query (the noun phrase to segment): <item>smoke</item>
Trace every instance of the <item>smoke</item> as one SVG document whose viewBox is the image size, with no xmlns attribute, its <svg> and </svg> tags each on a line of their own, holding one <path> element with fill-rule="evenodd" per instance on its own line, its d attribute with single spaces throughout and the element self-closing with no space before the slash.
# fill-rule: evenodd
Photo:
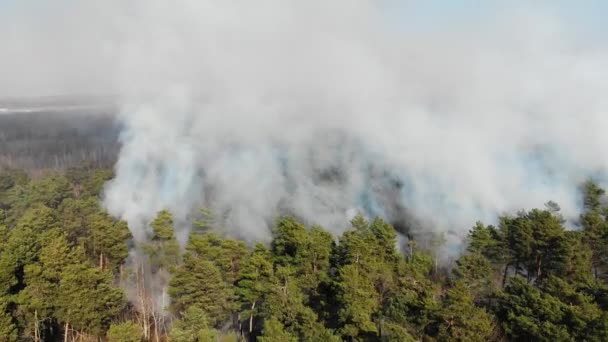
<svg viewBox="0 0 608 342">
<path fill-rule="evenodd" d="M 196 207 L 212 207 L 230 234 L 249 240 L 268 239 L 268 223 L 285 211 L 340 233 L 355 212 L 385 216 L 414 234 L 429 230 L 452 233 L 452 240 L 458 240 L 478 218 L 491 222 L 499 214 L 542 205 L 550 199 L 559 203 L 565 216 L 573 219 L 579 209 L 577 183 L 588 177 L 604 177 L 608 161 L 602 156 L 608 148 L 607 124 L 608 49 L 547 8 L 526 6 L 496 10 L 467 24 L 450 22 L 434 30 L 406 22 L 416 17 L 384 1 L 358 0 L 178 1 L 82 2 L 55 14 L 13 25 L 12 33 L 34 44 L 54 34 L 62 38 L 50 54 L 51 63 L 34 53 L 24 62 L 49 71 L 46 76 L 31 72 L 15 85 L 0 84 L 0 90 L 58 89 L 108 91 L 119 96 L 122 149 L 116 167 L 116 178 L 106 185 L 104 204 L 112 214 L 128 219 L 136 239 L 146 239 L 146 222 L 162 209 L 170 209 L 183 221 Z M 14 70 L 19 51 L 1 60 L 2 71 Z M 28 52 L 45 50 L 48 44 L 24 49 Z M 61 18 L 61 27 L 53 29 L 53 23 Z"/>
</svg>

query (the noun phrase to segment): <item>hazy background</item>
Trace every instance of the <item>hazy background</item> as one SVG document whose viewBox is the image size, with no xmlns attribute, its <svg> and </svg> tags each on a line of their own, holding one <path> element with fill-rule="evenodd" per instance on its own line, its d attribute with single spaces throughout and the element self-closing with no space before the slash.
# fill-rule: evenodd
<svg viewBox="0 0 608 342">
<path fill-rule="evenodd" d="M 347 227 L 347 220 L 356 212 L 386 216 L 413 232 L 444 231 L 455 242 L 478 219 L 493 221 L 497 214 L 541 206 L 550 199 L 560 204 L 567 218 L 575 218 L 579 205 L 576 186 L 586 177 L 605 178 L 608 122 L 608 53 L 604 19 L 608 6 L 599 0 L 575 3 L 566 1 L 510 2 L 508 6 L 476 4 L 472 1 L 376 1 L 350 0 L 176 1 L 5 1 L 0 1 L 0 98 L 65 94 L 109 94 L 117 102 L 121 149 L 116 166 L 116 178 L 107 185 L 104 203 L 111 213 L 127 219 L 138 239 L 145 239 L 146 222 L 159 210 L 167 207 L 183 218 L 199 205 L 213 207 L 231 234 L 247 239 L 267 239 L 269 223 L 280 212 L 288 212 L 337 232 Z"/>
</svg>

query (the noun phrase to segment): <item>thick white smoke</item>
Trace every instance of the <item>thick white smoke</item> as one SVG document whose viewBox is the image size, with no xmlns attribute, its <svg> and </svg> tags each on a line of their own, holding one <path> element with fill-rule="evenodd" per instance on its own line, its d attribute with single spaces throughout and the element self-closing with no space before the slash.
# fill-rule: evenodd
<svg viewBox="0 0 608 342">
<path fill-rule="evenodd" d="M 577 183 L 590 176 L 603 177 L 608 161 L 603 155 L 608 148 L 608 112 L 608 52 L 605 46 L 583 39 L 577 29 L 540 9 L 522 8 L 490 17 L 483 25 L 454 26 L 440 31 L 414 30 L 397 22 L 384 2 L 371 0 L 301 1 L 292 0 L 234 1 L 221 0 L 137 1 L 79 5 L 72 9 L 74 29 L 81 29 L 85 48 L 92 45 L 86 34 L 102 45 L 78 56 L 87 56 L 101 50 L 98 83 L 119 94 L 124 132 L 115 178 L 106 187 L 104 203 L 112 213 L 128 219 L 137 238 L 145 239 L 145 222 L 166 207 L 182 218 L 199 206 L 208 206 L 225 218 L 225 226 L 234 234 L 247 239 L 267 239 L 269 221 L 285 210 L 339 232 L 356 210 L 402 220 L 413 213 L 424 228 L 463 234 L 477 219 L 492 220 L 498 214 L 542 205 L 550 199 L 559 203 L 567 217 L 577 213 Z"/>
</svg>

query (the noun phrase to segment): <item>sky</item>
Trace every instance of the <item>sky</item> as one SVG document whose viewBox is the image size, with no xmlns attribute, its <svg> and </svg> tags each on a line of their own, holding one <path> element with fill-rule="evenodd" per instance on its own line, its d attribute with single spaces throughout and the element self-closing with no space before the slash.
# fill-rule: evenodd
<svg viewBox="0 0 608 342">
<path fill-rule="evenodd" d="M 605 19 L 608 12 L 608 2 L 600 0 L 593 0 L 571 1 L 567 0 L 523 1 L 507 1 L 443 0 L 412 1 L 402 0 L 385 0 L 387 12 L 391 12 L 395 20 L 412 29 L 440 29 L 447 28 L 452 25 L 465 24 L 469 22 L 482 22 L 498 16 L 502 13 L 520 9 L 528 12 L 532 7 L 540 11 L 550 12 L 575 26 L 592 34 L 601 31 L 605 33 L 608 28 L 608 24 Z"/>
<path fill-rule="evenodd" d="M 112 69 L 111 35 L 106 32 L 117 22 L 138 14 L 128 12 L 128 6 L 123 6 L 121 11 L 107 11 L 111 6 L 95 5 L 96 1 L 54 0 L 0 0 L 0 53 L 0 97 L 14 96 L 63 95 L 72 91 L 82 93 L 112 92 L 113 85 L 105 68 Z M 608 46 L 608 1 L 594 0 L 570 1 L 566 0 L 540 1 L 408 0 L 378 0 L 384 16 L 384 22 L 396 32 L 419 33 L 442 33 L 466 29 L 481 32 L 497 21 L 519 15 L 524 19 L 531 14 L 535 21 L 542 15 L 550 21 L 559 21 L 559 26 L 566 27 L 570 33 L 576 32 L 579 44 Z M 58 82 L 68 68 L 82 70 Z M 519 29 L 511 18 L 505 25 L 505 30 Z M 95 11 L 97 6 L 99 12 L 78 18 L 83 13 L 83 9 Z M 71 51 L 75 47 L 90 51 L 90 55 L 81 51 Z"/>
</svg>

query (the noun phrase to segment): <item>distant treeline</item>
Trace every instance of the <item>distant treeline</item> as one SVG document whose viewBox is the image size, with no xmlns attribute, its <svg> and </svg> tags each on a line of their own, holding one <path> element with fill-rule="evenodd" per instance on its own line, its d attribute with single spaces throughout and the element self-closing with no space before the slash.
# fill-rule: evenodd
<svg viewBox="0 0 608 342">
<path fill-rule="evenodd" d="M 112 165 L 116 159 L 119 147 L 118 142 L 119 127 L 112 114 L 97 111 L 81 112 L 45 112 L 10 114 L 0 115 L 0 168 L 16 168 L 23 169 L 33 174 L 45 169 L 64 170 L 73 166 L 87 164 L 97 167 L 106 167 Z"/>
</svg>

